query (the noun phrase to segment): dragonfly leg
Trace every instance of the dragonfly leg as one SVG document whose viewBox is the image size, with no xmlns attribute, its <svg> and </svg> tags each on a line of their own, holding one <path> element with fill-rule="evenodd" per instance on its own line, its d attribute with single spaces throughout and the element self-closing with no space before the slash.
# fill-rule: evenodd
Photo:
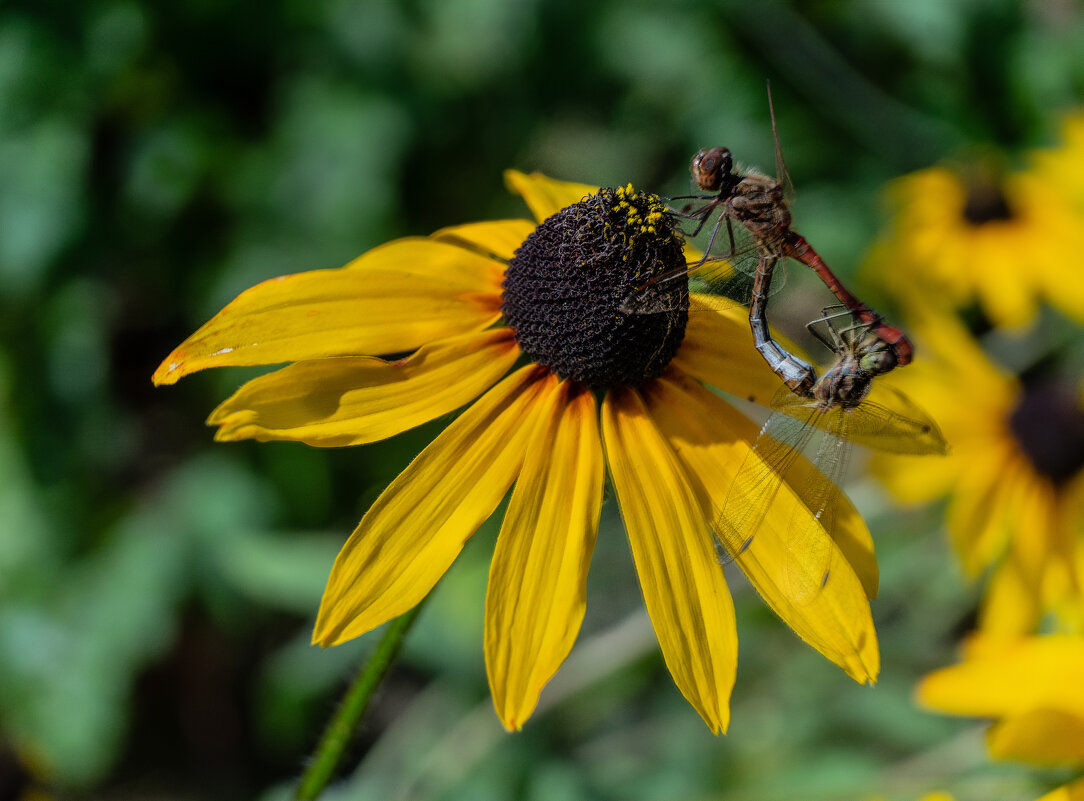
<svg viewBox="0 0 1084 801">
<path fill-rule="evenodd" d="M 726 219 L 727 230 L 729 243 L 728 251 L 721 257 L 724 259 L 729 259 L 735 254 L 736 247 L 731 217 L 727 216 Z"/>
<path fill-rule="evenodd" d="M 830 350 L 837 351 L 841 343 L 836 330 L 826 318 L 819 318 L 806 324 L 807 331 L 819 341 L 823 345 Z M 823 322 L 827 326 L 831 334 L 830 337 L 822 333 L 819 324 Z"/>
<path fill-rule="evenodd" d="M 713 229 L 706 248 L 704 258 L 702 261 L 707 259 L 712 251 L 716 239 L 723 222 L 725 220 L 729 221 L 729 218 L 725 214 L 720 214 L 720 215 Z"/>
<path fill-rule="evenodd" d="M 873 329 L 879 320 L 865 320 L 858 313 L 842 304 L 833 304 L 822 309 L 822 316 L 806 324 L 807 330 L 823 344 L 831 350 L 838 352 L 838 348 L 857 339 L 856 332 L 863 334 Z M 841 318 L 848 318 L 851 324 L 844 326 L 838 325 L 836 321 Z M 821 324 L 829 330 L 830 340 L 821 333 Z"/>
<path fill-rule="evenodd" d="M 665 198 L 664 199 L 669 202 L 670 201 L 682 199 L 709 200 L 717 198 L 718 195 L 710 194 L 708 195 L 696 195 L 676 196 Z"/>
<path fill-rule="evenodd" d="M 699 235 L 701 231 L 710 217 L 713 207 L 706 207 L 707 211 L 700 216 L 698 224 L 694 230 L 689 236 L 690 238 L 694 238 Z M 710 253 L 710 246 L 704 253 Z"/>
</svg>

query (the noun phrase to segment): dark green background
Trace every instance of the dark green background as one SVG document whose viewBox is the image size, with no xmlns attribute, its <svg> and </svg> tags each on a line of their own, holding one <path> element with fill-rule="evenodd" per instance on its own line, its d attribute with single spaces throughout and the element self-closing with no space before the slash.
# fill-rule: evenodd
<svg viewBox="0 0 1084 801">
<path fill-rule="evenodd" d="M 1054 141 L 1059 113 L 1079 103 L 1084 87 L 1084 30 L 1075 1 L 969 2 L 668 3 L 477 0 L 230 2 L 88 2 L 0 2 L 0 744 L 0 798 L 17 796 L 27 782 L 53 788 L 61 798 L 283 799 L 350 669 L 371 645 L 370 637 L 327 652 L 307 646 L 310 626 L 333 556 L 368 504 L 446 420 L 367 449 L 320 451 L 289 443 L 214 445 L 202 419 L 252 371 L 217 371 L 155 391 L 149 375 L 170 349 L 243 288 L 275 274 L 338 266 L 380 242 L 470 220 L 525 214 L 502 187 L 502 169 L 541 170 L 556 177 L 680 194 L 688 191 L 687 159 L 700 147 L 726 143 L 741 161 L 771 170 L 774 160 L 764 81 L 772 80 L 780 135 L 798 193 L 794 222 L 840 272 L 851 276 L 884 219 L 879 199 L 890 178 L 947 159 L 994 154 L 1010 165 L 1023 148 Z M 714 739 L 672 686 L 654 646 L 613 502 L 605 508 L 581 646 L 522 735 L 502 734 L 488 702 L 481 647 L 481 608 L 495 522 L 483 528 L 429 605 L 351 758 L 365 767 L 329 799 L 856 799 L 877 791 L 898 800 L 950 785 L 961 799 L 1030 798 L 1057 777 L 986 765 L 980 727 L 920 713 L 908 701 L 916 677 L 953 659 L 953 646 L 970 625 L 975 593 L 963 587 L 946 549 L 937 513 L 895 513 L 869 484 L 858 484 L 855 498 L 870 515 L 882 556 L 883 594 L 875 604 L 885 665 L 877 688 L 861 688 L 792 636 L 741 581 L 736 581 L 741 656 L 730 735 Z M 892 301 L 867 284 L 861 291 L 889 307 Z M 615 643 L 593 641 L 616 624 Z"/>
</svg>

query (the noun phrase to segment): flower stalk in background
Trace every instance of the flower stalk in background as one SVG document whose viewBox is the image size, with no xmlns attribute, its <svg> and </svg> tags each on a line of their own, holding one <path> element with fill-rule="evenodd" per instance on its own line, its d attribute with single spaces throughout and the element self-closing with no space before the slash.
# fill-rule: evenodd
<svg viewBox="0 0 1084 801">
<path fill-rule="evenodd" d="M 465 406 L 462 412 L 377 499 L 346 543 L 332 568 L 312 639 L 325 647 L 359 636 L 412 608 L 424 598 L 514 483 L 489 573 L 484 640 L 487 671 L 497 714 L 508 729 L 520 729 L 573 645 L 584 614 L 586 576 L 594 544 L 607 468 L 621 510 L 647 607 L 674 682 L 714 733 L 727 728 L 738 651 L 733 605 L 710 529 L 713 508 L 722 502 L 758 428 L 705 386 L 766 403 L 780 384 L 753 348 L 744 310 L 710 312 L 684 287 L 669 288 L 673 301 L 662 314 L 628 315 L 619 311 L 630 287 L 642 287 L 655 274 L 685 264 L 682 235 L 657 198 L 626 188 L 608 191 L 509 171 L 507 181 L 525 199 L 535 218 L 463 225 L 377 247 L 340 270 L 322 270 L 269 280 L 243 293 L 169 355 L 153 377 L 161 385 L 206 367 L 293 363 L 244 385 L 209 417 L 219 439 L 291 440 L 318 446 L 356 445 L 388 437 Z M 868 598 L 876 593 L 877 567 L 868 530 L 846 498 L 838 497 L 832 579 L 812 601 L 798 605 L 783 588 L 788 526 L 813 516 L 799 490 L 783 485 L 743 569 L 765 600 L 799 635 L 859 682 L 874 682 L 880 668 Z"/>
</svg>

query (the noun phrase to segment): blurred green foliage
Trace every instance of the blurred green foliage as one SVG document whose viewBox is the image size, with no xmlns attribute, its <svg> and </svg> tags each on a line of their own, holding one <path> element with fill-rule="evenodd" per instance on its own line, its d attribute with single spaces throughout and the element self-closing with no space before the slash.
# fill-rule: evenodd
<svg viewBox="0 0 1084 801">
<path fill-rule="evenodd" d="M 175 388 L 152 391 L 149 374 L 173 346 L 243 288 L 272 275 L 340 265 L 379 242 L 460 222 L 525 213 L 501 186 L 502 168 L 538 169 L 564 179 L 686 192 L 688 157 L 700 147 L 724 142 L 744 161 L 770 169 L 774 156 L 763 85 L 771 78 L 780 133 L 798 193 L 795 223 L 843 274 L 853 269 L 880 224 L 877 197 L 887 179 L 906 171 L 989 146 L 1012 154 L 1051 139 L 1059 111 L 1079 103 L 1084 89 L 1084 26 L 1074 0 L 772 3 L 497 0 L 147 1 L 0 3 L 0 737 L 0 795 L 14 798 L 27 782 L 58 788 L 64 797 L 284 798 L 343 681 L 370 639 L 323 652 L 308 645 L 309 627 L 334 554 L 368 503 L 438 429 L 439 423 L 365 449 L 317 451 L 290 444 L 214 446 L 201 420 L 247 375 L 244 370 L 194 376 Z M 557 799 L 831 799 L 877 792 L 899 799 L 950 783 L 960 799 L 1025 798 L 1038 793 L 1030 773 L 986 766 L 976 728 L 916 712 L 907 696 L 920 673 L 947 661 L 975 603 L 950 564 L 935 516 L 892 512 L 872 490 L 861 495 L 880 540 L 884 590 L 876 605 L 886 668 L 877 689 L 861 689 L 789 634 L 747 587 L 738 590 L 741 661 L 730 736 L 712 739 L 667 678 L 648 628 L 615 508 L 608 504 L 591 578 L 591 600 L 581 646 L 549 692 L 551 707 L 517 736 L 501 734 L 488 702 L 481 651 L 481 608 L 494 523 L 477 535 L 428 608 L 355 751 L 363 766 L 328 798 Z M 597 656 L 591 645 L 615 630 L 616 645 Z"/>
</svg>

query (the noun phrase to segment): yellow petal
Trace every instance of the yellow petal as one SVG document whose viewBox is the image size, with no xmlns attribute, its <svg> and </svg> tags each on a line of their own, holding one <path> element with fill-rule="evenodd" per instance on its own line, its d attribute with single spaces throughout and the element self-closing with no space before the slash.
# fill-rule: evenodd
<svg viewBox="0 0 1084 801">
<path fill-rule="evenodd" d="M 1054 487 L 1048 480 L 1029 471 L 1022 474 L 1019 481 L 1018 502 L 1012 511 L 1013 515 L 1009 520 L 1009 524 L 1014 533 L 1011 545 L 1012 555 L 1026 581 L 1033 587 L 1041 586 L 1044 572 L 1056 556 L 1054 549 L 1057 524 L 1055 517 L 1057 500 Z"/>
<path fill-rule="evenodd" d="M 566 380 L 551 392 L 542 409 L 500 533 L 491 566 L 486 604 L 485 648 L 488 677 L 496 710 L 506 729 L 519 730 L 536 707 L 541 689 L 554 675 L 571 649 L 584 616 L 588 567 L 595 542 L 602 499 L 603 464 L 594 397 L 589 390 Z"/>
<path fill-rule="evenodd" d="M 602 425 L 606 456 L 648 610 L 668 668 L 679 689 L 713 732 L 725 731 L 729 720 L 729 699 L 736 671 L 737 640 L 732 600 L 700 505 L 675 455 L 655 427 L 639 395 L 633 390 L 617 387 L 609 392 L 603 404 Z"/>
<path fill-rule="evenodd" d="M 972 250 L 975 263 L 982 265 L 982 277 L 977 283 L 976 288 L 984 309 L 995 324 L 1001 327 L 1019 328 L 1032 320 L 1037 310 L 1034 294 L 1030 289 L 1031 282 L 1030 271 L 1020 272 L 1017 238 L 999 234 L 1004 226 L 987 226 L 990 235 L 976 238 Z M 1029 276 L 1026 283 L 1021 281 L 1022 276 Z"/>
<path fill-rule="evenodd" d="M 526 220 L 510 219 L 508 220 L 477 222 L 444 228 L 432 234 L 431 238 L 471 248 L 491 257 L 508 262 L 523 242 L 536 229 L 536 224 Z"/>
<path fill-rule="evenodd" d="M 993 572 L 982 600 L 979 618 L 979 627 L 983 634 L 1000 637 L 1019 637 L 1034 631 L 1041 613 L 1036 587 L 1027 585 L 1014 559 L 1003 559 Z"/>
<path fill-rule="evenodd" d="M 430 341 L 487 327 L 498 319 L 503 264 L 467 249 L 427 239 L 401 239 L 371 250 L 342 269 L 312 271 L 271 279 L 246 290 L 179 346 L 161 364 L 152 378 L 156 384 L 171 384 L 186 374 L 211 367 L 269 364 L 337 356 L 377 355 L 410 351 Z"/>
<path fill-rule="evenodd" d="M 1051 709 L 1035 709 L 1003 720 L 991 727 L 987 734 L 987 740 L 991 755 L 994 759 L 1017 760 L 1043 765 L 1074 764 L 1084 762 L 1084 720 L 1081 716 Z"/>
<path fill-rule="evenodd" d="M 1039 801 L 1084 801 L 1084 778 L 1082 778 L 1058 788 L 1037 800 Z"/>
<path fill-rule="evenodd" d="M 702 483 L 714 508 L 718 508 L 726 498 L 733 478 L 759 432 L 759 428 L 748 418 L 673 366 L 663 377 L 644 386 L 642 392 L 654 418 L 689 474 Z M 845 558 L 859 578 L 869 598 L 876 597 L 879 581 L 879 571 L 872 537 L 864 520 L 844 492 L 833 494 L 822 517 L 833 520 L 831 535 Z M 784 478 L 794 493 L 808 506 L 818 500 L 810 494 L 816 469 L 810 461 L 798 455 L 789 466 Z M 708 509 L 706 514 L 714 518 L 714 510 Z"/>
<path fill-rule="evenodd" d="M 925 383 L 930 385 L 929 390 L 943 393 L 950 408 L 960 393 L 945 385 L 944 378 L 951 376 L 956 378 L 958 386 L 966 387 L 968 395 L 978 398 L 1010 399 L 1016 392 L 1016 381 L 1010 374 L 992 364 L 976 340 L 959 320 L 942 309 L 916 303 L 912 315 L 915 321 L 912 327 L 920 340 L 917 350 L 916 368 L 921 364 Z M 897 383 L 917 397 L 924 395 L 906 382 L 919 371 L 910 369 L 892 373 L 889 383 Z"/>
<path fill-rule="evenodd" d="M 424 346 L 408 358 L 394 363 L 371 357 L 324 359 L 300 362 L 248 382 L 213 412 L 207 422 L 219 426 L 215 440 L 228 441 L 244 439 L 301 441 L 314 446 L 341 446 L 361 444 L 387 438 L 459 408 L 492 386 L 512 367 L 520 352 L 510 329 L 496 329 L 466 334 Z"/>
<path fill-rule="evenodd" d="M 1084 717 L 1084 685 L 1079 678 L 1084 675 L 1084 638 L 1066 635 L 1048 635 L 1004 642 L 990 638 L 976 638 L 977 644 L 970 646 L 968 661 L 930 673 L 922 680 L 917 689 L 918 700 L 925 706 L 953 714 L 984 716 L 1016 715 L 1038 708 L 1061 710 Z"/>
<path fill-rule="evenodd" d="M 968 465 L 959 478 L 957 489 L 951 501 L 946 515 L 949 532 L 964 569 L 968 575 L 974 576 L 1003 553 L 1009 536 L 1008 520 L 1017 518 L 1015 514 L 1011 515 L 1016 494 L 1015 486 L 1022 467 L 1018 460 L 1008 462 L 993 458 L 985 458 Z"/>
<path fill-rule="evenodd" d="M 909 456 L 894 454 L 876 454 L 870 461 L 870 472 L 885 485 L 895 499 L 902 505 L 920 504 L 943 496 L 956 489 L 961 474 L 969 463 L 954 441 L 951 453 L 936 459 L 929 459 L 923 456 Z"/>
<path fill-rule="evenodd" d="M 409 610 L 425 597 L 457 556 L 466 541 L 492 513 L 520 471 L 540 389 L 556 380 L 536 366 L 528 366 L 513 374 L 470 407 L 409 464 L 373 504 L 336 558 L 321 604 L 312 642 L 330 646 L 354 638 Z"/>
<path fill-rule="evenodd" d="M 693 295 L 684 339 L 673 361 L 683 372 L 733 395 L 766 406 L 781 386 L 781 382 L 754 347 L 748 320 L 748 311 L 740 306 L 719 311 L 711 310 L 697 295 Z"/>
<path fill-rule="evenodd" d="M 872 539 L 860 516 L 841 491 L 831 501 L 834 507 L 825 514 L 834 517 L 830 579 L 818 592 L 798 603 L 789 587 L 787 570 L 792 520 L 811 522 L 812 514 L 792 487 L 806 489 L 814 467 L 806 460 L 796 459 L 784 478 L 790 483 L 781 486 L 752 543 L 736 560 L 767 603 L 800 636 L 859 682 L 874 682 L 879 670 L 879 653 L 867 596 L 876 593 L 878 574 Z M 643 387 L 650 411 L 690 475 L 702 485 L 713 509 L 721 506 L 741 465 L 750 453 L 749 439 L 757 434 L 752 422 L 673 368 L 666 376 Z"/>
<path fill-rule="evenodd" d="M 594 185 L 562 181 L 550 178 L 538 172 L 527 174 L 512 169 L 504 171 L 505 183 L 511 191 L 522 196 L 535 218 L 540 223 L 559 211 L 586 198 L 587 196 L 598 192 L 598 187 Z"/>
</svg>

